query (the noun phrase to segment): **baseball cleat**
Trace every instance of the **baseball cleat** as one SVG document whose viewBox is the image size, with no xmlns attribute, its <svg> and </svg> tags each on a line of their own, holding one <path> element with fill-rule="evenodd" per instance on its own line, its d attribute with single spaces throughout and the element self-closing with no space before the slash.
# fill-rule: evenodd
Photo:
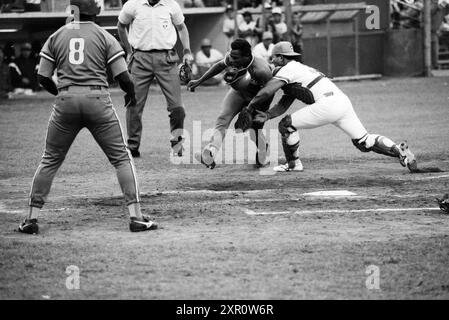
<svg viewBox="0 0 449 320">
<path fill-rule="evenodd" d="M 179 135 L 178 140 L 174 141 L 171 141 L 171 146 L 173 154 L 173 156 L 175 156 L 182 157 L 184 148 L 183 146 L 184 138 L 180 136 Z"/>
<path fill-rule="evenodd" d="M 131 233 L 132 232 L 139 232 L 143 231 L 154 230 L 158 228 L 158 225 L 147 216 L 143 216 L 143 220 L 139 220 L 135 217 L 131 217 L 130 225 L 129 225 Z"/>
<path fill-rule="evenodd" d="M 399 151 L 400 155 L 399 156 L 399 160 L 400 164 L 404 167 L 406 167 L 412 172 L 417 170 L 417 163 L 415 155 L 411 152 L 406 142 L 403 142 L 399 144 Z"/>
<path fill-rule="evenodd" d="M 18 232 L 29 234 L 38 234 L 39 232 L 39 228 L 37 223 L 37 219 L 26 219 L 19 225 Z"/>
<path fill-rule="evenodd" d="M 293 161 L 292 161 L 283 165 L 280 165 L 273 168 L 274 171 L 279 172 L 289 172 L 293 171 L 297 172 L 301 172 L 304 170 L 303 167 L 302 163 L 300 159 L 297 160 Z"/>
<path fill-rule="evenodd" d="M 195 155 L 195 159 L 203 164 L 208 168 L 212 170 L 213 169 L 215 168 L 216 164 L 213 157 L 212 152 L 208 149 L 204 149 L 202 153 L 196 153 Z"/>
</svg>

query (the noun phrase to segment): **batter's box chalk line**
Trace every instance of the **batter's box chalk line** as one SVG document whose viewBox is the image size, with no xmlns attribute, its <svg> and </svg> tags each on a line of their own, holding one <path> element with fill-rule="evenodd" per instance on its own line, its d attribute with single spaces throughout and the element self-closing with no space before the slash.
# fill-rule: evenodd
<svg viewBox="0 0 449 320">
<path fill-rule="evenodd" d="M 427 211 L 440 211 L 440 207 L 430 207 L 432 208 L 424 207 L 419 208 L 383 208 L 361 209 L 343 209 L 321 210 L 310 210 L 288 211 L 261 211 L 257 212 L 249 209 L 244 208 L 242 209 L 244 213 L 251 216 L 264 215 L 278 215 L 293 214 L 298 215 L 313 214 L 334 213 L 338 214 L 339 213 L 365 213 L 374 212 L 372 213 L 379 212 L 404 212 Z"/>
</svg>

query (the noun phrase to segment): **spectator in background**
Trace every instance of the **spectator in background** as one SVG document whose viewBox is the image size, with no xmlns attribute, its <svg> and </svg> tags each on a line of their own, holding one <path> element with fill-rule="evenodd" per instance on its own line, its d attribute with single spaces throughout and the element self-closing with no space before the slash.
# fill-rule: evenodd
<svg viewBox="0 0 449 320">
<path fill-rule="evenodd" d="M 292 25 L 289 31 L 290 31 L 290 42 L 292 43 L 294 51 L 301 54 L 300 60 L 302 60 L 299 62 L 302 62 L 303 49 L 303 42 L 302 38 L 303 34 L 303 25 L 301 24 L 300 15 L 300 14 L 301 13 L 297 12 L 292 15 Z"/>
<path fill-rule="evenodd" d="M 275 43 L 286 40 L 287 36 L 288 29 L 286 23 L 282 21 L 282 11 L 280 7 L 274 7 L 272 11 L 273 22 L 274 28 L 273 32 L 274 36 L 273 41 Z"/>
<path fill-rule="evenodd" d="M 256 22 L 252 20 L 252 15 L 249 11 L 245 11 L 242 15 L 243 17 L 243 21 L 239 23 L 238 29 L 239 27 L 238 33 L 239 37 L 244 39 L 250 43 L 251 47 L 253 47 L 257 44 L 256 29 Z"/>
<path fill-rule="evenodd" d="M 224 58 L 222 53 L 216 49 L 212 48 L 211 42 L 208 38 L 202 40 L 201 46 L 201 50 L 196 53 L 195 59 L 195 63 L 197 70 L 196 78 L 200 78 L 212 65 L 218 62 Z M 202 83 L 202 85 L 216 85 L 220 84 L 223 78 L 223 77 L 220 73 L 214 77 L 209 79 Z"/>
<path fill-rule="evenodd" d="M 6 62 L 3 49 L 1 47 L 0 50 L 0 101 L 3 99 L 8 99 L 9 97 L 8 93 L 11 89 L 8 64 Z"/>
<path fill-rule="evenodd" d="M 37 63 L 37 59 L 32 56 L 32 47 L 30 43 L 24 43 L 21 48 L 21 55 L 8 65 L 10 68 L 11 82 L 14 89 L 14 93 L 19 94 L 23 93 L 26 95 L 33 95 L 37 87 L 37 75 L 36 71 Z"/>
<path fill-rule="evenodd" d="M 230 43 L 234 40 L 235 28 L 235 19 L 236 19 L 234 10 L 232 6 L 228 5 L 225 10 L 225 15 L 223 23 L 223 32 L 226 36 L 228 39 L 228 43 L 227 48 L 230 48 Z"/>
<path fill-rule="evenodd" d="M 271 60 L 272 50 L 274 46 L 273 41 L 273 35 L 271 31 L 265 31 L 262 36 L 262 42 L 258 43 L 254 48 L 253 50 L 253 54 L 255 57 L 259 57 L 263 59 L 269 63 L 270 65 Z"/>
</svg>

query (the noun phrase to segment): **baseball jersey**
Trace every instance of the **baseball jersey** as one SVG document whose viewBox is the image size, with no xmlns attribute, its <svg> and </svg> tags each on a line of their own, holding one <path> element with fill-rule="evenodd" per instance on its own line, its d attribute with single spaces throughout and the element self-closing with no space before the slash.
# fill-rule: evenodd
<svg viewBox="0 0 449 320">
<path fill-rule="evenodd" d="M 277 72 L 273 78 L 284 81 L 288 84 L 294 83 L 298 83 L 305 87 L 306 87 L 318 77 L 323 74 L 313 68 L 296 61 L 290 61 Z M 315 84 L 310 89 L 314 96 L 315 100 L 321 97 L 326 93 L 331 92 L 337 93 L 341 93 L 340 89 L 331 81 L 328 78 L 324 77 Z"/>
<path fill-rule="evenodd" d="M 246 70 L 246 72 L 242 72 L 242 81 L 236 81 L 231 87 L 247 97 L 253 98 L 264 85 L 272 78 L 272 74 L 271 69 L 267 62 L 263 59 L 258 57 L 253 57 L 252 61 L 250 62 L 248 66 L 244 68 L 240 68 L 240 72 Z M 223 60 L 224 65 L 230 68 L 236 68 L 229 62 L 229 54 L 228 52 Z"/>
<path fill-rule="evenodd" d="M 76 22 L 70 23 L 62 27 L 49 37 L 42 49 L 40 55 L 43 58 L 53 63 L 57 70 L 58 84 L 58 88 L 74 85 L 85 86 L 95 85 L 108 87 L 107 74 L 107 67 L 125 54 L 122 48 L 116 39 L 104 29 L 92 22 Z"/>
<path fill-rule="evenodd" d="M 179 4 L 173 0 L 161 0 L 153 6 L 149 5 L 148 0 L 129 0 L 124 5 L 119 15 L 118 19 L 121 24 L 130 25 L 128 39 L 131 46 L 135 49 L 146 51 L 155 49 L 170 50 L 175 46 L 177 39 L 177 32 L 175 26 L 183 23 L 185 19 Z"/>
</svg>

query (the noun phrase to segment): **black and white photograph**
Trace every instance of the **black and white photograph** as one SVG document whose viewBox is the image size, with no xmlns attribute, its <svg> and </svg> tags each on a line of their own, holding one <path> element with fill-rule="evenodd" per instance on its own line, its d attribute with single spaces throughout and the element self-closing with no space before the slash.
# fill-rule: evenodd
<svg viewBox="0 0 449 320">
<path fill-rule="evenodd" d="M 152 300 L 151 308 L 163 312 L 165 318 L 193 319 L 210 318 L 291 319 L 280 302 L 314 300 L 449 300 L 449 0 L 0 0 L 0 300 Z"/>
</svg>

